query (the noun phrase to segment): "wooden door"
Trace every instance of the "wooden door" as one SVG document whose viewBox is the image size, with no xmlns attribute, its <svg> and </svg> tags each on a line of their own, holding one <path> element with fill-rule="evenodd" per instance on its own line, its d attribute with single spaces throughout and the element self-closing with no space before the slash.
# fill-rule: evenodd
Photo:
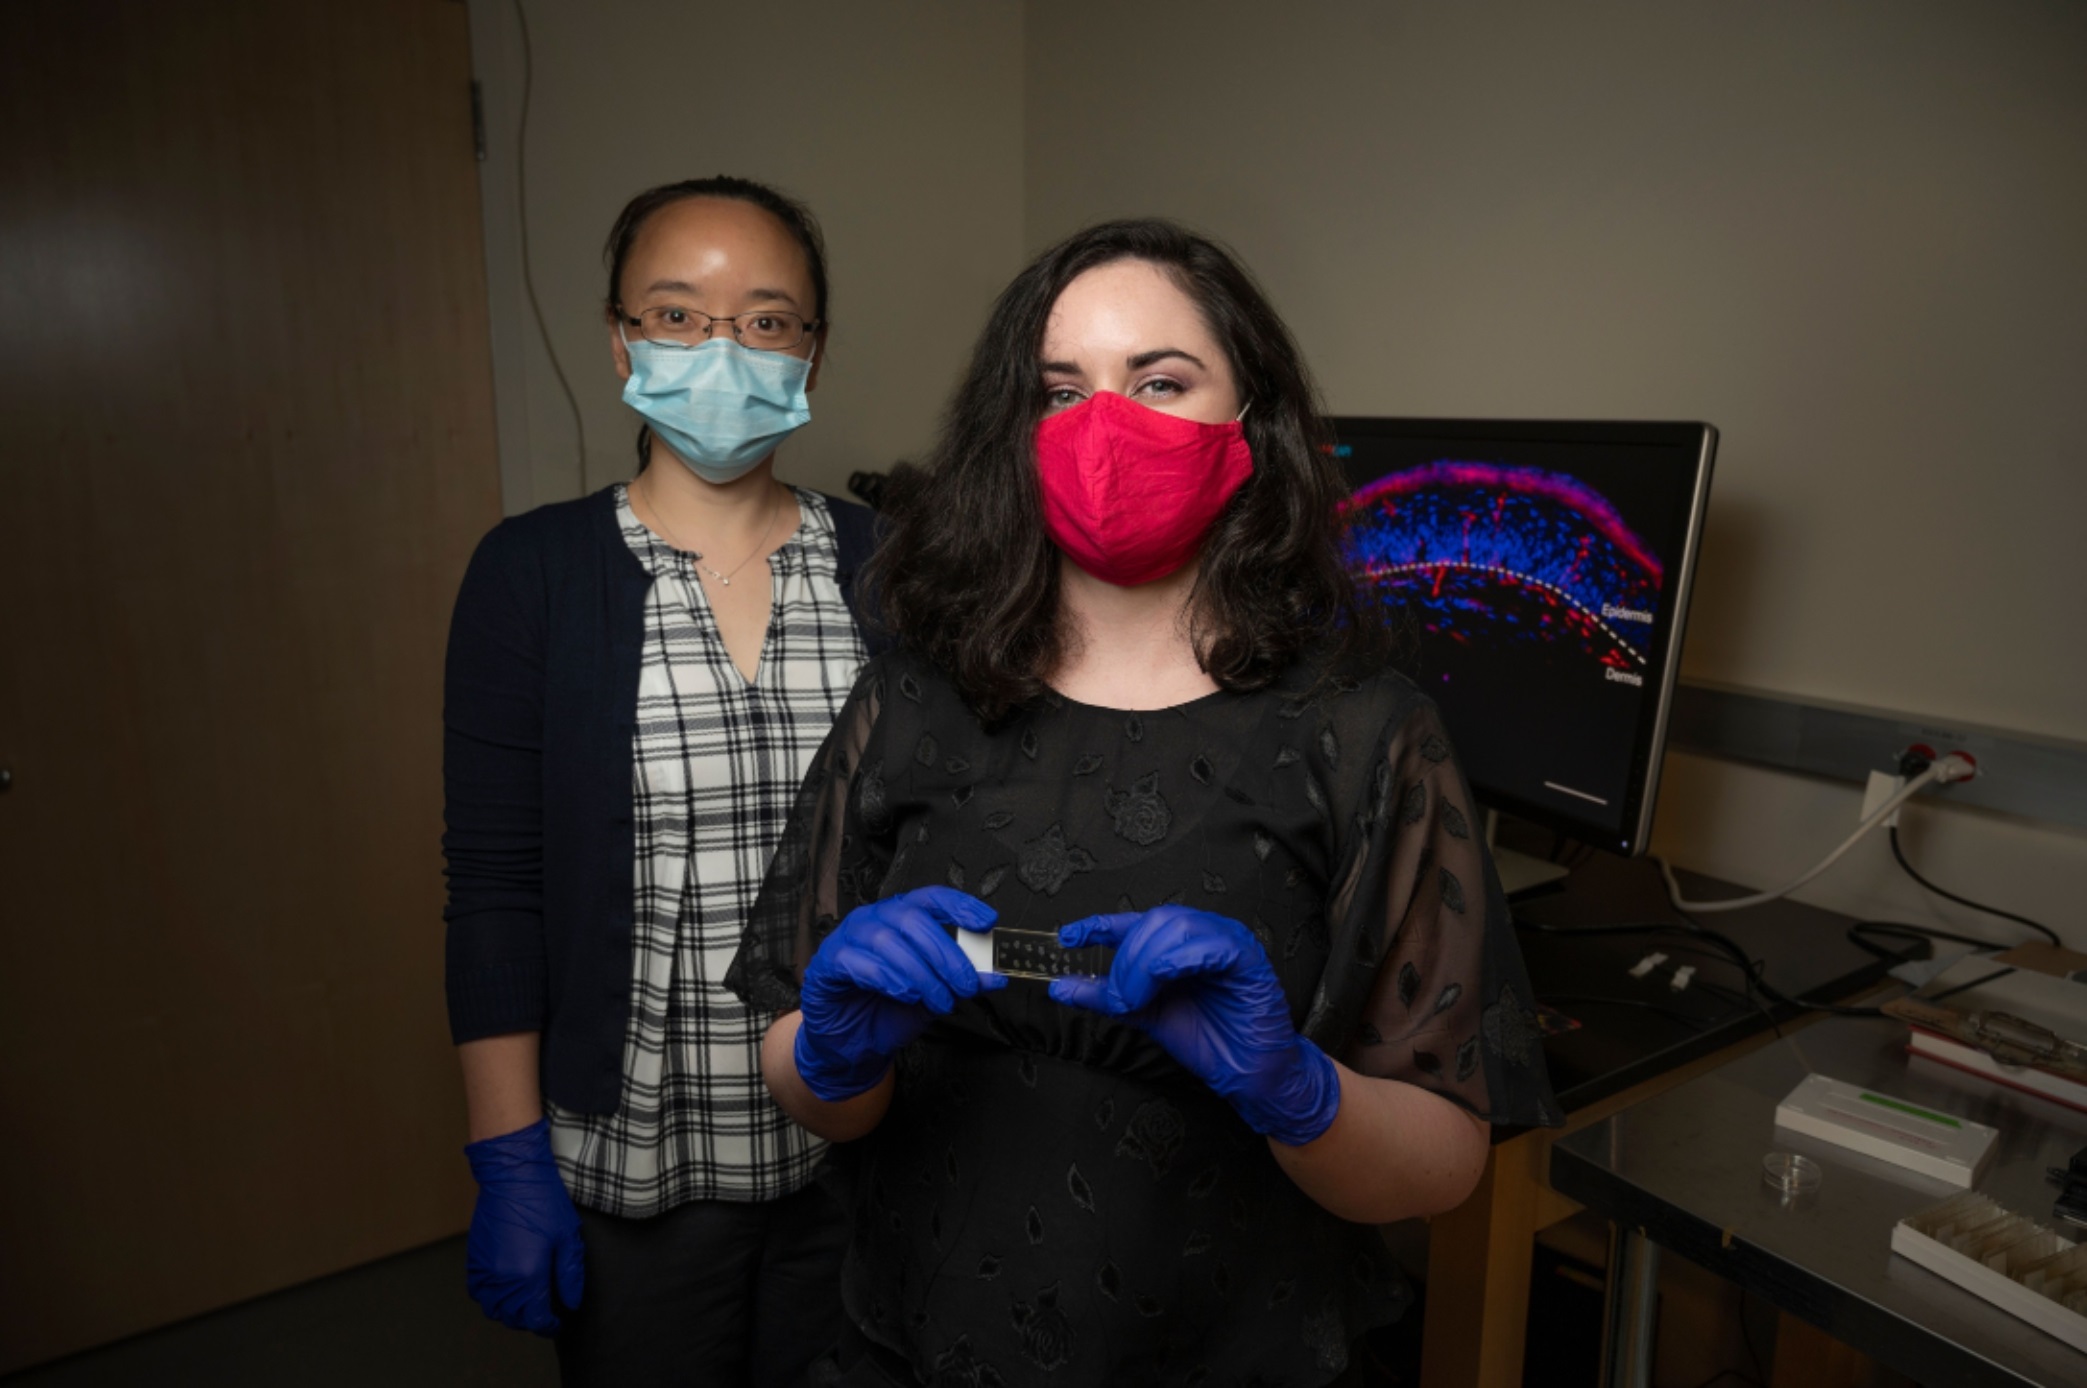
<svg viewBox="0 0 2087 1388">
<path fill-rule="evenodd" d="M 456 1232 L 469 1212 L 460 1107 L 441 1003 L 440 674 L 449 606 L 472 544 L 499 516 L 465 7 L 450 0 L 10 1 L 0 8 L 0 761 L 11 773 L 0 824 L 0 1373 Z"/>
</svg>

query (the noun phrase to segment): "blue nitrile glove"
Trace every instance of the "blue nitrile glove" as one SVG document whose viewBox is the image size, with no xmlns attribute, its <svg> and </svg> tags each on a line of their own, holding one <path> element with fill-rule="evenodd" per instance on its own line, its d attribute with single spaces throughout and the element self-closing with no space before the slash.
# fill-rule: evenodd
<svg viewBox="0 0 2087 1388">
<path fill-rule="evenodd" d="M 1116 1017 L 1148 1034 L 1179 1063 L 1228 1100 L 1253 1130 L 1289 1145 L 1302 1145 L 1322 1135 L 1338 1113 L 1341 1086 L 1333 1060 L 1294 1029 L 1283 989 L 1260 942 L 1237 920 L 1181 906 L 1162 906 L 1143 913 L 1102 914 L 1071 923 L 1058 932 L 1064 946 L 1113 945 L 1118 949 L 1107 977 L 1059 977 L 1048 986 L 1054 1000 Z"/>
<path fill-rule="evenodd" d="M 467 1239 L 467 1289 L 488 1316 L 508 1326 L 549 1336 L 560 1328 L 552 1299 L 554 1277 L 558 1297 L 567 1307 L 578 1307 L 583 1292 L 584 1258 L 579 1218 L 562 1180 L 550 1147 L 548 1119 L 528 1127 L 467 1145 L 464 1150 L 479 1188 Z"/>
<path fill-rule="evenodd" d="M 998 914 L 986 903 L 951 887 L 926 887 L 855 909 L 824 939 L 805 970 L 801 991 L 802 1020 L 793 1051 L 800 1076 L 816 1096 L 830 1102 L 854 1097 L 878 1085 L 889 1066 L 891 1055 L 925 1029 L 934 1015 L 950 1013 L 957 999 L 1007 986 L 1004 975 L 978 973 L 943 927 L 944 921 L 972 931 L 989 931 Z"/>
</svg>

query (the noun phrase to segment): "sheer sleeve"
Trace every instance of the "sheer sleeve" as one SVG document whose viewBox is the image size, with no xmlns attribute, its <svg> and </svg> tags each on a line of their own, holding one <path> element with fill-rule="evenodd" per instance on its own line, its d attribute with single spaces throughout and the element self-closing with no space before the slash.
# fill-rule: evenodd
<svg viewBox="0 0 2087 1388">
<path fill-rule="evenodd" d="M 1413 692 L 1399 703 L 1372 764 L 1329 905 L 1333 955 L 1306 1030 L 1356 1072 L 1427 1087 L 1498 1126 L 1531 1126 L 1557 1123 L 1531 992 L 1505 902 L 1481 833 L 1478 815 L 1434 704 Z"/>
<path fill-rule="evenodd" d="M 863 672 L 806 775 L 726 976 L 725 985 L 754 1009 L 778 1014 L 798 1007 L 801 972 L 819 941 L 849 910 L 877 895 L 892 859 L 891 816 L 884 802 L 882 761 L 876 750 L 876 733 L 883 702 L 882 662 L 873 661 Z"/>
</svg>

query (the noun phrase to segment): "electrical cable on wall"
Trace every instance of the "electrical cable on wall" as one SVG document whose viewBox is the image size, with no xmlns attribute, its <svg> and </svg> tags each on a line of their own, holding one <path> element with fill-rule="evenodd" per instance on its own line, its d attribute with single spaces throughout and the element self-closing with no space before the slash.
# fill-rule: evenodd
<svg viewBox="0 0 2087 1388">
<path fill-rule="evenodd" d="M 587 494 L 586 459 L 587 454 L 583 417 L 554 347 L 535 287 L 528 231 L 528 203 L 526 191 L 527 139 L 533 79 L 533 54 L 523 0 L 512 0 L 521 38 L 523 61 L 523 75 L 517 151 L 517 221 L 526 295 L 544 347 L 557 381 L 572 414 L 577 439 L 579 495 Z"/>
<path fill-rule="evenodd" d="M 1670 864 L 1659 859 L 1659 865 L 1673 908 L 1684 913 L 1724 912 L 1770 903 L 1800 888 L 1832 866 L 1868 834 L 1885 823 L 1908 800 L 1932 783 L 1969 779 L 1976 771 L 1968 761 L 1954 755 L 1937 760 L 1905 783 L 1859 824 L 1854 832 L 1813 867 L 1781 888 L 1734 898 L 1703 902 L 1684 900 Z"/>
<path fill-rule="evenodd" d="M 1941 887 L 1920 873 L 1910 862 L 1903 850 L 1897 825 L 1889 828 L 1889 841 L 1892 853 L 1899 867 L 1918 884 L 1929 892 L 1955 903 L 1986 914 L 2017 923 L 2037 932 L 2055 946 L 2063 943 L 2053 928 L 2024 916 L 1966 898 Z"/>
</svg>

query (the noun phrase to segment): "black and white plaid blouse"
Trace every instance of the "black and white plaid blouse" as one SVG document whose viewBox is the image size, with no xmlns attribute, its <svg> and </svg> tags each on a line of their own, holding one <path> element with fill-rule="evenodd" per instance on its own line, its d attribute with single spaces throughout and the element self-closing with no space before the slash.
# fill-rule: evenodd
<svg viewBox="0 0 2087 1388">
<path fill-rule="evenodd" d="M 768 1201 L 806 1185 L 824 1145 L 777 1109 L 760 1076 L 759 1043 L 772 1015 L 751 1010 L 722 984 L 805 771 L 833 724 L 866 658 L 861 636 L 837 584 L 835 531 L 823 497 L 797 489 L 803 523 L 772 558 L 773 612 L 756 679 L 749 685 L 724 648 L 692 560 L 652 534 L 636 517 L 619 486 L 616 517 L 626 542 L 651 576 L 636 716 L 633 1004 L 625 1040 L 621 1102 L 611 1115 L 580 1114 L 550 1104 L 552 1144 L 573 1199 L 584 1208 L 626 1217 L 647 1217 L 696 1199 Z"/>
</svg>

